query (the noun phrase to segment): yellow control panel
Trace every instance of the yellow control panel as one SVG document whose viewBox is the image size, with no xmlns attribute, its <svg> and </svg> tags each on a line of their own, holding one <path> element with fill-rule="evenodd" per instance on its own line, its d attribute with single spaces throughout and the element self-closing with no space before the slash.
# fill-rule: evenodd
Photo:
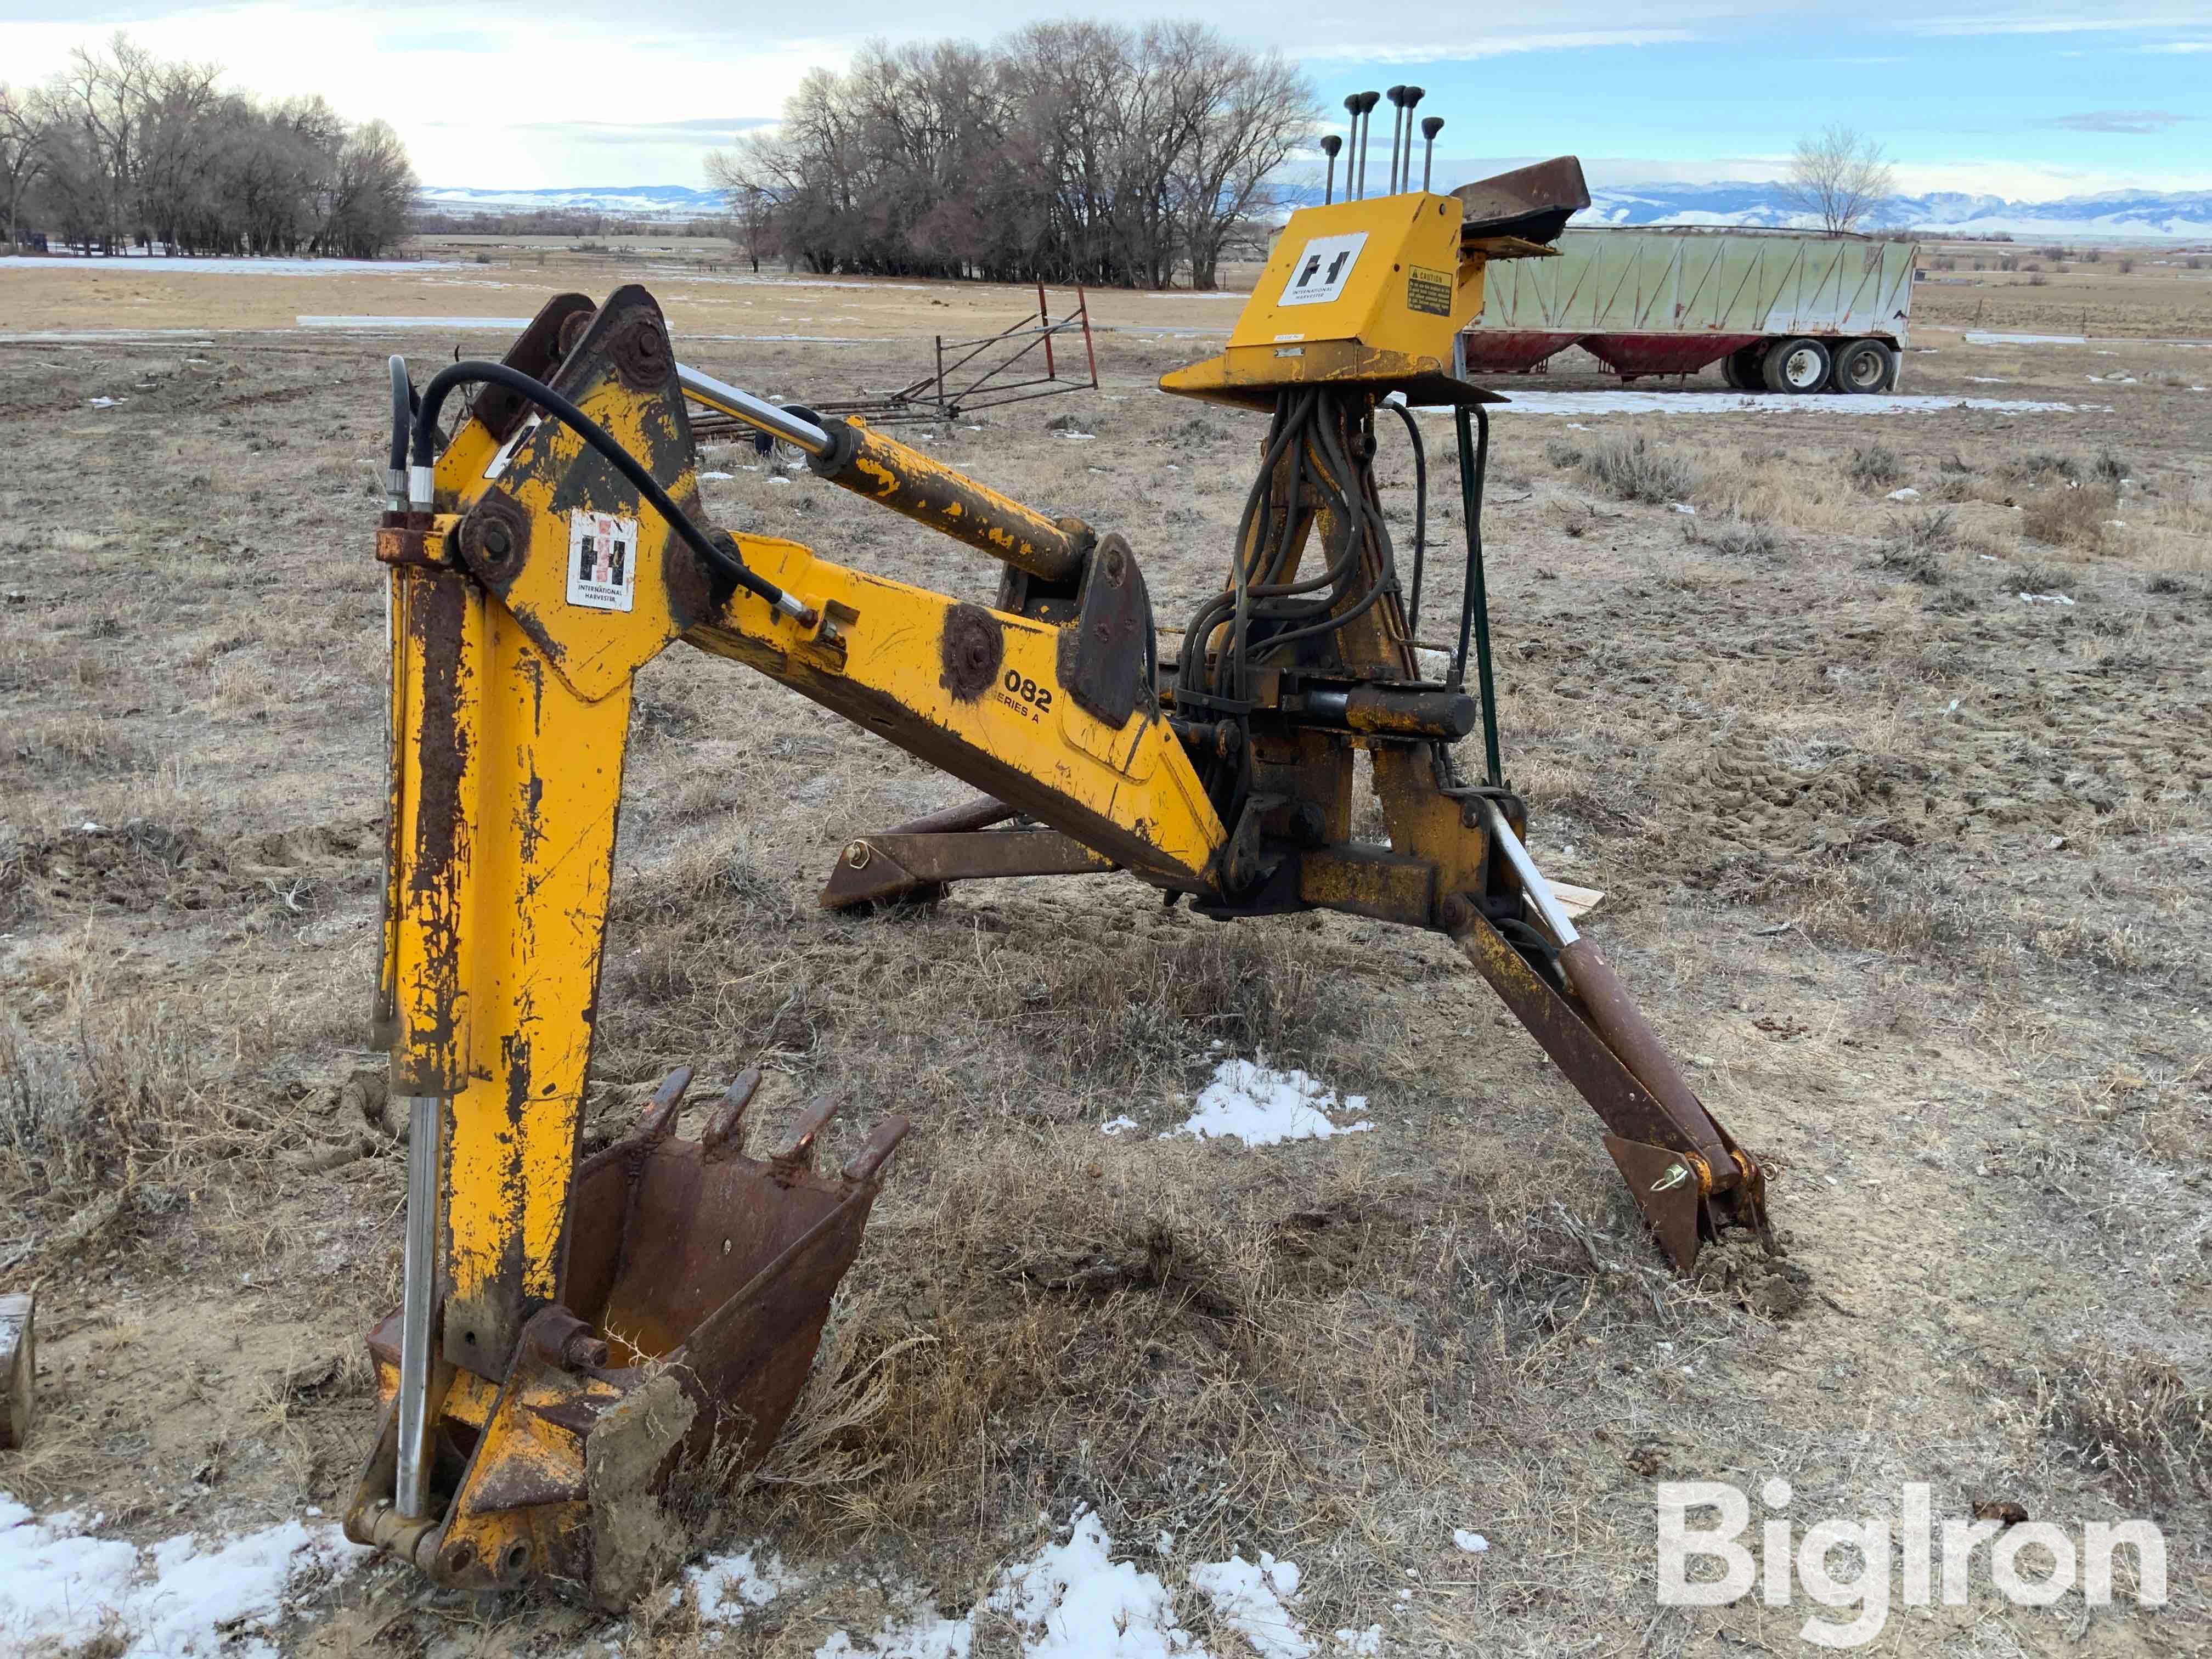
<svg viewBox="0 0 2212 1659">
<path fill-rule="evenodd" d="M 1320 382 L 1369 384 L 1381 392 L 1401 389 L 1419 401 L 1462 402 L 1490 398 L 1450 377 L 1454 336 L 1482 307 L 1484 258 L 1462 257 L 1462 203 L 1455 196 L 1407 192 L 1300 210 L 1286 223 L 1222 355 L 1162 378 L 1163 390 L 1220 401 L 1267 406 L 1284 386 Z"/>
</svg>

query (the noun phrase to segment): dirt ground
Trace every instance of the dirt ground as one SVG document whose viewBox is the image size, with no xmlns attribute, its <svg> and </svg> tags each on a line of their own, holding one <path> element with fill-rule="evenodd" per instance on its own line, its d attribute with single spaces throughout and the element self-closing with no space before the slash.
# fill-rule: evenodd
<svg viewBox="0 0 2212 1659">
<path fill-rule="evenodd" d="M 641 677 L 590 1111 L 604 1135 L 676 1064 L 712 1085 L 762 1064 L 769 1139 L 816 1093 L 848 1103 L 840 1148 L 893 1110 L 915 1119 L 848 1284 L 853 1352 L 902 1342 L 885 1410 L 842 1443 L 862 1479 L 757 1489 L 718 1528 L 811 1568 L 807 1587 L 711 1629 L 681 1595 L 610 1622 L 549 1598 L 442 1598 L 388 1562 L 301 1595 L 279 1643 L 310 1654 L 805 1653 L 912 1595 L 953 1616 L 1087 1504 L 1217 1656 L 1243 1650 L 1171 1565 L 1265 1550 L 1300 1563 L 1308 1632 L 1381 1626 L 1387 1653 L 1798 1652 L 1808 1605 L 1656 1606 L 1653 1483 L 1788 1480 L 1793 1522 L 1897 1514 L 1905 1483 L 1928 1482 L 1938 1520 L 2001 1501 L 2066 1526 L 2147 1516 L 2167 1538 L 2170 1604 L 2090 1606 L 2014 1607 L 1978 1575 L 1965 1605 L 1894 1608 L 1875 1653 L 2212 1653 L 2212 1192 L 2207 879 L 2212 879 L 2212 349 L 2152 341 L 2212 338 L 2212 276 L 2157 255 L 2117 270 L 1926 285 L 1903 391 L 1992 404 L 1851 416 L 1838 399 L 1765 399 L 1752 412 L 1540 410 L 1551 394 L 1616 385 L 1562 372 L 1500 383 L 1540 408 L 1497 415 L 1487 540 L 1508 775 L 1529 799 L 1539 862 L 1609 896 L 1588 923 L 1720 1118 L 1776 1170 L 1772 1207 L 1802 1284 L 1665 1273 L 1579 1100 L 1445 941 L 1334 915 L 1211 925 L 1114 876 L 969 887 L 906 920 L 832 917 L 812 897 L 844 839 L 966 797 L 963 788 L 764 679 L 678 647 Z M 374 981 L 384 621 L 370 534 L 380 504 L 385 354 L 494 350 L 509 328 L 296 327 L 298 317 L 524 317 L 560 288 L 653 287 L 687 360 L 750 389 L 812 402 L 893 384 L 927 361 L 926 337 L 1011 322 L 1021 289 L 762 277 L 677 245 L 599 255 L 526 248 L 354 276 L 0 270 L 0 1289 L 39 1291 L 41 1419 L 0 1489 L 141 1540 L 339 1510 L 372 1426 L 361 1335 L 397 1301 L 404 1154 L 381 1130 L 365 1022 Z M 1210 350 L 1237 307 L 1214 296 L 1095 295 L 1101 391 L 983 414 L 930 447 L 1006 492 L 1128 535 L 1168 620 L 1218 585 L 1262 422 L 1158 395 L 1157 374 Z M 716 521 L 984 601 L 997 573 L 954 544 L 726 446 L 704 495 Z M 1263 1150 L 1158 1138 L 1227 1053 L 1299 1066 L 1366 1101 L 1374 1132 Z M 1457 607 L 1456 512 L 1440 488 L 1425 638 Z M 1382 471 L 1409 540 L 1411 467 L 1390 428 Z M 2081 344 L 1966 343 L 1967 331 L 2097 335 Z M 1018 1650 L 985 1618 L 975 1651 Z"/>
</svg>

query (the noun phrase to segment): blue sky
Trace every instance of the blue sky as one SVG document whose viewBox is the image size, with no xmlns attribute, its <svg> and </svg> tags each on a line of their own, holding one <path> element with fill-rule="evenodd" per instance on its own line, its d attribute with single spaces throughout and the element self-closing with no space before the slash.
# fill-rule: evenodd
<svg viewBox="0 0 2212 1659">
<path fill-rule="evenodd" d="M 1240 43 L 1282 50 L 1305 65 L 1333 110 L 1344 91 L 1413 81 L 1430 89 L 1421 112 L 1445 116 L 1439 183 L 1532 156 L 1576 152 L 1598 184 L 1773 178 L 1799 135 L 1836 119 L 1852 123 L 1887 143 L 1904 190 L 1963 189 L 2033 199 L 2124 187 L 2212 188 L 2212 3 L 2201 0 L 1798 0 L 1781 7 L 1738 0 L 1555 0 L 1506 19 L 1500 9 L 1284 8 L 1278 0 L 1210 0 L 1201 15 Z M 269 94 L 318 90 L 356 119 L 380 115 L 402 130 L 427 183 L 496 186 L 702 183 L 704 149 L 776 114 L 785 92 L 808 66 L 842 64 L 863 40 L 995 35 L 1036 17 L 1079 14 L 1141 21 L 1164 8 L 1113 0 L 1074 8 L 1017 0 L 930 0 L 792 11 L 728 7 L 722 0 L 636 0 L 618 9 L 557 0 L 483 0 L 465 10 L 421 4 L 239 3 L 179 6 L 159 0 L 0 0 L 0 74 L 20 84 L 58 68 L 70 46 L 124 27 L 156 52 L 226 64 L 233 84 Z M 557 100 L 558 119 L 484 114 L 481 88 L 501 77 Z"/>
<path fill-rule="evenodd" d="M 1378 84 L 1378 70 L 1427 88 L 1421 111 L 1447 117 L 1439 154 L 1490 157 L 1573 152 L 1605 161 L 1617 184 L 1646 161 L 1645 176 L 1681 180 L 1770 178 L 1801 132 L 1844 119 L 1885 142 L 1906 187 L 1982 189 L 2038 196 L 2136 184 L 2154 188 L 2212 188 L 2212 2 L 2201 27 L 1949 33 L 1759 21 L 1721 34 L 1620 45 L 1593 45 L 1461 62 L 1381 65 L 1309 59 L 1315 78 L 1333 91 Z"/>
</svg>

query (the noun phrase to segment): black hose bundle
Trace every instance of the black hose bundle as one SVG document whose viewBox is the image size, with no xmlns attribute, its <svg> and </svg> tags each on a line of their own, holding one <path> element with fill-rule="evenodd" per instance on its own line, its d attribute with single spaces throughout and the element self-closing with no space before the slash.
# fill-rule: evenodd
<svg viewBox="0 0 2212 1659">
<path fill-rule="evenodd" d="M 574 403 L 544 382 L 501 363 L 462 360 L 441 371 L 422 392 L 412 412 L 412 474 L 423 477 L 422 489 L 410 488 L 410 506 L 428 511 L 427 474 L 434 463 L 438 448 L 437 420 L 444 402 L 456 386 L 474 383 L 493 383 L 519 392 L 572 430 L 606 459 L 707 565 L 794 619 L 810 624 L 815 619 L 810 609 L 756 573 L 729 551 L 719 546 L 679 508 L 644 465 Z M 401 399 L 407 383 L 404 360 L 392 358 L 395 459 L 403 462 Z"/>
<path fill-rule="evenodd" d="M 1372 446 L 1367 412 L 1352 409 L 1348 394 L 1319 386 L 1291 390 L 1279 399 L 1258 471 L 1239 520 L 1232 583 L 1200 604 L 1186 629 L 1176 685 L 1177 708 L 1193 719 L 1207 710 L 1246 728 L 1255 672 L 1302 643 L 1335 634 L 1395 590 L 1395 552 L 1367 466 L 1353 459 L 1346 439 Z M 1225 821 L 1233 822 L 1249 785 L 1249 741 L 1234 745 L 1235 764 L 1207 763 L 1208 793 Z M 1316 508 L 1336 526 L 1320 572 L 1298 580 L 1291 577 L 1300 526 Z M 1278 500 L 1275 475 L 1289 463 L 1291 487 Z M 1372 550 L 1371 579 L 1359 588 L 1363 556 Z M 1226 624 L 1220 648 L 1208 652 L 1209 641 Z"/>
</svg>

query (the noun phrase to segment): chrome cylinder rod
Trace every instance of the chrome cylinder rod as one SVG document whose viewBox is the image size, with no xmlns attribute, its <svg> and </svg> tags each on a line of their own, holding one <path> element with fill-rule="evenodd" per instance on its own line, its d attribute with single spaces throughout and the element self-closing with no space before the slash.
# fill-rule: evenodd
<svg viewBox="0 0 2212 1659">
<path fill-rule="evenodd" d="M 831 440 L 823 428 L 768 401 L 680 363 L 678 367 L 679 383 L 687 394 L 708 407 L 743 421 L 775 437 L 793 444 L 811 457 L 820 457 L 830 450 Z"/>
<path fill-rule="evenodd" d="M 1485 814 L 1495 841 L 1520 878 L 1525 898 L 1537 914 L 1556 945 L 1563 950 L 1577 942 L 1579 935 L 1525 848 L 1513 831 L 1496 800 L 1484 799 Z"/>
<path fill-rule="evenodd" d="M 431 1356 L 439 1231 L 438 1193 L 443 1100 L 434 1096 L 404 1097 L 409 1115 L 408 1192 L 404 1261 L 400 1370 L 397 1400 L 396 1508 L 403 1517 L 412 1520 L 427 1517 L 432 1443 L 429 1421 Z"/>
</svg>

